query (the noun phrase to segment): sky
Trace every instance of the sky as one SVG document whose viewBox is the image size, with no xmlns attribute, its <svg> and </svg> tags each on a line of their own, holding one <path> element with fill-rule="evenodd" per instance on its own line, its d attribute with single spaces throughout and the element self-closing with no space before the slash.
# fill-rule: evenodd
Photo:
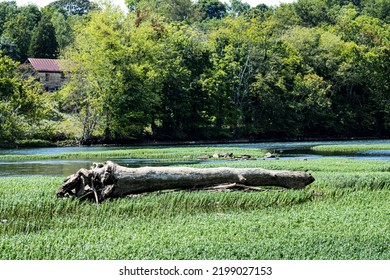
<svg viewBox="0 0 390 280">
<path fill-rule="evenodd" d="M 242 0 L 242 2 L 246 2 L 250 4 L 251 6 L 255 6 L 262 3 L 271 6 L 279 5 L 281 3 L 290 3 L 294 1 L 295 0 Z M 43 7 L 50 3 L 50 2 L 54 2 L 54 0 L 16 0 L 18 6 L 22 6 L 31 3 L 38 5 L 38 6 Z M 122 7 L 125 11 L 125 1 L 123 0 L 111 0 L 111 2 Z M 231 1 L 227 0 L 223 0 L 220 2 L 225 2 L 229 3 Z M 6 0 L 9 1 L 11 0 Z"/>
</svg>

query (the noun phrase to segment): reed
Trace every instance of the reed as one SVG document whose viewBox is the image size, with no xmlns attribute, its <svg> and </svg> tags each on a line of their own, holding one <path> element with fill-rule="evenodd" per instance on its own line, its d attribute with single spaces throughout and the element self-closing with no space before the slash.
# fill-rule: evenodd
<svg viewBox="0 0 390 280">
<path fill-rule="evenodd" d="M 390 258 L 389 241 L 390 222 L 388 218 L 388 199 L 390 192 L 387 172 L 381 171 L 379 165 L 373 164 L 370 169 L 375 171 L 354 171 L 355 164 L 351 163 L 339 172 L 321 170 L 315 171 L 316 181 L 306 190 L 277 192 L 273 189 L 267 192 L 234 192 L 212 193 L 204 191 L 190 192 L 156 193 L 142 196 L 106 201 L 99 206 L 74 199 L 59 200 L 54 195 L 63 178 L 55 177 L 30 177 L 0 178 L 0 249 L 0 259 L 386 259 Z M 264 164 L 264 161 L 247 161 L 247 165 Z M 283 161 L 272 164 L 280 164 L 279 168 L 286 167 Z M 229 164 L 244 165 L 243 161 Z M 304 168 L 299 161 L 295 167 Z"/>
<path fill-rule="evenodd" d="M 358 144 L 354 145 L 321 145 L 312 147 L 311 150 L 316 152 L 327 153 L 339 153 L 337 154 L 344 153 L 353 153 L 361 151 L 376 150 L 390 150 L 390 144 Z"/>
<path fill-rule="evenodd" d="M 128 148 L 100 151 L 75 152 L 51 154 L 21 155 L 0 155 L 0 160 L 35 160 L 78 159 L 94 159 L 98 160 L 112 158 L 121 158 L 125 157 L 127 158 L 150 159 L 169 159 L 177 161 L 178 160 L 193 160 L 200 156 L 212 156 L 216 153 L 233 153 L 233 155 L 238 156 L 249 153 L 253 157 L 262 157 L 267 151 L 256 149 L 235 148 L 213 147 L 154 147 L 152 148 Z"/>
</svg>

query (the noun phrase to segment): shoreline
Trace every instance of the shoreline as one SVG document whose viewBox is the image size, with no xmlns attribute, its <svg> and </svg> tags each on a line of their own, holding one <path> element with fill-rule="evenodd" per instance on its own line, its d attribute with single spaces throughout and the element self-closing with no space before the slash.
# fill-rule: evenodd
<svg viewBox="0 0 390 280">
<path fill-rule="evenodd" d="M 106 143 L 97 141 L 90 144 L 84 144 L 57 142 L 42 141 L 39 145 L 35 145 L 37 140 L 32 140 L 31 143 L 27 141 L 23 144 L 12 144 L 4 145 L 0 144 L 0 150 L 15 149 L 25 149 L 63 147 L 96 147 L 100 146 L 113 147 L 137 146 L 141 147 L 154 146 L 190 146 L 224 144 L 240 144 L 257 143 L 288 142 L 311 142 L 352 141 L 375 140 L 390 140 L 390 137 L 303 137 L 301 138 L 283 138 L 261 139 L 240 139 L 230 140 L 226 139 L 220 140 L 201 140 L 169 141 L 164 141 L 150 140 L 139 142 L 134 142 L 130 141 L 126 142 Z"/>
</svg>

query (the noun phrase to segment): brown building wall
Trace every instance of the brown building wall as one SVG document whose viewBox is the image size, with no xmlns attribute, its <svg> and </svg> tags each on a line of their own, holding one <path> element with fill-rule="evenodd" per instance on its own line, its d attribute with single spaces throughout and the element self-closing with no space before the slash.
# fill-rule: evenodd
<svg viewBox="0 0 390 280">
<path fill-rule="evenodd" d="M 36 74 L 38 77 L 40 82 L 43 84 L 44 90 L 52 92 L 61 88 L 66 79 L 65 75 L 63 73 L 47 72 L 39 72 Z"/>
</svg>

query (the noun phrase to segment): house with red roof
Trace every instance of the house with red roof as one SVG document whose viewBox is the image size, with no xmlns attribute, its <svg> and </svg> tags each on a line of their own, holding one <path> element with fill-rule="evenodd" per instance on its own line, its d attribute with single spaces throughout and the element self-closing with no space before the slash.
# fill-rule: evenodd
<svg viewBox="0 0 390 280">
<path fill-rule="evenodd" d="M 53 59 L 32 58 L 28 58 L 23 67 L 29 69 L 29 74 L 35 76 L 42 84 L 45 91 L 53 92 L 60 89 L 64 83 L 68 80 L 66 76 L 67 68 L 65 60 Z"/>
</svg>

